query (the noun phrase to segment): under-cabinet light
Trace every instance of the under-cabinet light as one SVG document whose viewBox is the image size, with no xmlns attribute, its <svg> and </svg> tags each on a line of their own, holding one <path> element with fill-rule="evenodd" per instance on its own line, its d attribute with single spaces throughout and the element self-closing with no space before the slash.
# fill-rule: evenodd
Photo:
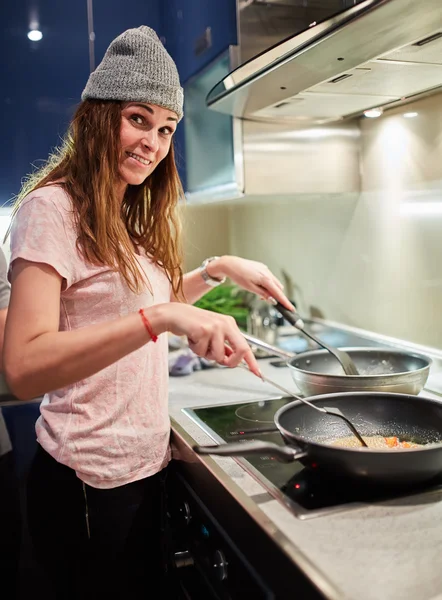
<svg viewBox="0 0 442 600">
<path fill-rule="evenodd" d="M 380 108 L 373 108 L 375 109 L 371 109 L 364 111 L 364 116 L 368 118 L 375 118 L 379 117 L 383 114 L 383 110 Z"/>
</svg>

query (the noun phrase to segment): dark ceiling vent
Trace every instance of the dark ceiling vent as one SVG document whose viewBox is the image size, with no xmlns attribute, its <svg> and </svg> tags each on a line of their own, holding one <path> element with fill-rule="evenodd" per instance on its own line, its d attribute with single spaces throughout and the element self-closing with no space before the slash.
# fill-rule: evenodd
<svg viewBox="0 0 442 600">
<path fill-rule="evenodd" d="M 412 45 L 420 47 L 433 42 L 438 39 L 442 38 L 442 32 L 438 32 L 419 41 Z"/>
<path fill-rule="evenodd" d="M 343 74 L 329 81 L 327 82 L 335 84 L 340 82 L 353 76 L 353 74 L 349 73 L 345 73 L 347 74 Z"/>
</svg>

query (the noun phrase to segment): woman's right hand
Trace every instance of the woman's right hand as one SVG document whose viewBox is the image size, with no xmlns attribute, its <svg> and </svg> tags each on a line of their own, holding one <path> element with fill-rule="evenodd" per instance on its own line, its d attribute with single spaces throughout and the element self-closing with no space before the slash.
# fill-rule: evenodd
<svg viewBox="0 0 442 600">
<path fill-rule="evenodd" d="M 259 367 L 250 347 L 241 333 L 233 317 L 198 308 L 184 303 L 174 302 L 156 306 L 160 309 L 157 315 L 152 315 L 152 327 L 156 333 L 163 331 L 169 331 L 178 336 L 184 335 L 188 338 L 189 346 L 198 356 L 211 360 L 228 367 L 235 367 L 244 360 L 252 372 L 261 378 Z"/>
</svg>

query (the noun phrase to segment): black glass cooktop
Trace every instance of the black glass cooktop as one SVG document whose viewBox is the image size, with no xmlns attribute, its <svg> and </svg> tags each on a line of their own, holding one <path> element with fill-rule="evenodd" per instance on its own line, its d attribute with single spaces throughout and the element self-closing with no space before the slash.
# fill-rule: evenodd
<svg viewBox="0 0 442 600">
<path fill-rule="evenodd" d="M 394 489 L 361 486 L 355 483 L 328 477 L 318 469 L 306 467 L 298 461 L 290 463 L 281 463 L 269 455 L 262 454 L 235 459 L 274 496 L 286 504 L 299 518 L 306 518 L 366 503 L 370 503 L 417 494 L 429 489 L 441 489 L 442 479 L 420 487 Z M 279 408 L 292 401 L 294 398 L 276 398 L 235 404 L 228 404 L 182 410 L 193 420 L 217 443 L 258 440 L 263 441 L 270 441 L 283 446 L 284 442 L 274 424 L 274 414 Z"/>
</svg>

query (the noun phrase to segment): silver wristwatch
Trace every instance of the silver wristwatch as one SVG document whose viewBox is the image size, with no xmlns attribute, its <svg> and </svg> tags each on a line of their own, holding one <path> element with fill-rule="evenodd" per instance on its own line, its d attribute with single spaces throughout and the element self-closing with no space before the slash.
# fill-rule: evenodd
<svg viewBox="0 0 442 600">
<path fill-rule="evenodd" d="M 201 276 L 207 285 L 211 287 L 215 287 L 225 282 L 226 281 L 226 277 L 219 279 L 212 278 L 208 273 L 206 268 L 209 263 L 216 259 L 221 258 L 217 256 L 213 256 L 204 260 L 200 267 L 200 272 Z"/>
</svg>

